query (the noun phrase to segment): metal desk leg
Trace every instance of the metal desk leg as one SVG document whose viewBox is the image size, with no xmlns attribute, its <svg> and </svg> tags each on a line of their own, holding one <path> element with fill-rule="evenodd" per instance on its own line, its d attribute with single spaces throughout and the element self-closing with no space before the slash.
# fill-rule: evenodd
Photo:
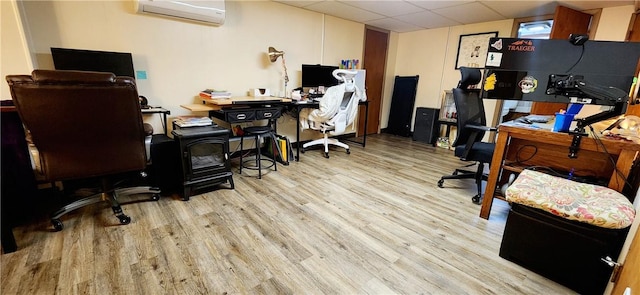
<svg viewBox="0 0 640 295">
<path fill-rule="evenodd" d="M 365 104 L 365 125 L 364 129 L 363 142 L 362 144 L 363 148 L 365 147 L 366 143 L 367 132 L 368 124 L 369 103 L 368 100 Z"/>
<path fill-rule="evenodd" d="M 298 104 L 296 107 L 297 114 L 296 119 L 297 117 L 296 128 L 296 154 L 295 161 L 297 162 L 299 161 L 300 147 L 300 124 L 299 119 L 301 108 Z"/>
<path fill-rule="evenodd" d="M 164 123 L 163 125 L 164 129 L 164 134 L 167 135 L 168 135 L 167 132 L 167 113 L 165 112 L 163 113 L 164 119 L 163 117 Z"/>
</svg>

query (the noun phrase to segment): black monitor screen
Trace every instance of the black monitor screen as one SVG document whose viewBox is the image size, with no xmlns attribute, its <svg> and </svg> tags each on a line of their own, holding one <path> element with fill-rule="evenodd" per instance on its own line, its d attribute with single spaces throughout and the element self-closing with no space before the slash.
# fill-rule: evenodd
<svg viewBox="0 0 640 295">
<path fill-rule="evenodd" d="M 486 69 L 482 86 L 482 97 L 492 99 L 508 99 L 550 102 L 572 102 L 569 98 L 563 95 L 548 94 L 550 88 L 554 86 L 549 83 L 558 77 L 573 77 L 601 89 L 612 87 L 629 92 L 634 78 L 636 66 L 640 57 L 640 42 L 587 41 L 584 45 L 574 45 L 567 40 L 520 39 L 513 38 L 490 38 Z M 595 99 L 589 103 L 595 104 L 612 105 L 612 101 L 601 99 Z"/>
<path fill-rule="evenodd" d="M 113 73 L 117 76 L 125 76 L 135 78 L 135 75 L 131 53 L 112 52 L 59 48 L 51 48 L 54 65 L 56 70 L 75 70 L 86 71 L 109 72 Z"/>
<path fill-rule="evenodd" d="M 328 87 L 333 86 L 339 84 L 339 81 L 331 73 L 339 67 L 335 66 L 315 65 L 310 65 L 302 64 L 302 87 L 316 87 L 321 86 Z"/>
</svg>

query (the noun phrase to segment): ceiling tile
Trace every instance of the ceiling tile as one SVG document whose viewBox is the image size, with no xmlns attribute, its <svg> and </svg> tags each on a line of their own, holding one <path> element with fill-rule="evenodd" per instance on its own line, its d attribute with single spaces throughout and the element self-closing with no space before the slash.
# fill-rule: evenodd
<svg viewBox="0 0 640 295">
<path fill-rule="evenodd" d="M 478 2 L 473 2 L 460 5 L 436 9 L 432 10 L 433 12 L 443 16 L 457 21 L 461 23 L 467 24 L 484 22 L 500 20 L 504 19 L 504 17 L 487 7 Z"/>
<path fill-rule="evenodd" d="M 556 1 L 512 1 L 508 2 L 502 1 L 481 1 L 481 3 L 497 12 L 506 18 L 520 18 L 550 14 L 554 14 L 557 3 Z"/>
<path fill-rule="evenodd" d="M 627 5 L 633 5 L 636 3 L 632 0 L 622 1 L 597 1 L 585 0 L 583 1 L 558 1 L 558 4 L 564 6 L 574 9 L 579 10 L 587 10 L 600 8 L 620 6 Z"/>
<path fill-rule="evenodd" d="M 460 25 L 461 23 L 426 10 L 425 11 L 417 13 L 406 15 L 399 17 L 404 21 L 416 25 L 423 28 L 436 28 L 443 27 Z"/>
<path fill-rule="evenodd" d="M 424 10 L 424 9 L 404 1 L 400 0 L 396 0 L 370 1 L 352 1 L 339 1 L 345 4 L 363 9 L 369 11 L 382 15 L 391 17 L 401 15 L 409 14 L 418 12 Z"/>
<path fill-rule="evenodd" d="M 415 0 L 408 0 L 406 1 L 422 8 L 430 10 L 448 7 L 461 5 L 463 4 L 475 2 L 475 0 L 463 0 L 441 1 L 435 1 Z"/>
<path fill-rule="evenodd" d="M 317 3 L 324 1 L 325 0 L 315 1 L 295 0 L 274 0 L 272 1 L 277 2 L 293 6 L 300 7 L 304 7 Z"/>
<path fill-rule="evenodd" d="M 322 1 L 324 2 L 315 3 L 311 5 L 305 7 L 305 8 L 320 12 L 337 17 L 362 23 L 373 20 L 384 18 L 384 16 L 371 12 L 352 6 L 340 2 L 332 1 Z"/>
<path fill-rule="evenodd" d="M 578 10 L 585 10 L 626 5 L 633 5 L 640 0 L 606 1 L 584 0 L 562 0 L 558 1 L 550 0 L 270 0 L 277 2 L 302 8 L 353 21 L 362 23 L 397 32 L 402 32 L 484 22 L 553 14 L 557 5 L 561 5 Z"/>
<path fill-rule="evenodd" d="M 400 33 L 414 31 L 424 29 L 424 28 L 411 24 L 391 18 L 385 18 L 383 19 L 375 20 L 366 22 L 366 24 L 372 26 Z"/>
</svg>

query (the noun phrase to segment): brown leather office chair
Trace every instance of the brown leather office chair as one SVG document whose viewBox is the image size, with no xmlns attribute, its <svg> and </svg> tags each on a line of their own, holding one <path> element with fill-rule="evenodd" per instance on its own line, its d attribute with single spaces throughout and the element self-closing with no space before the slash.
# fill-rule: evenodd
<svg viewBox="0 0 640 295">
<path fill-rule="evenodd" d="M 53 213 L 51 217 L 54 229 L 62 231 L 63 225 L 59 218 L 63 215 L 78 208 L 103 201 L 109 201 L 116 216 L 122 224 L 128 224 L 131 218 L 124 214 L 118 201 L 119 196 L 124 195 L 145 193 L 152 194 L 152 200 L 159 200 L 160 189 L 147 186 L 120 188 L 121 185 L 144 173 L 147 162 L 145 143 L 146 135 L 135 84 L 132 78 L 115 76 L 109 73 L 70 71 L 34 70 L 31 75 L 11 75 L 6 77 L 14 102 L 24 126 L 30 132 L 32 141 L 38 152 L 42 173 L 48 182 L 61 181 L 65 184 L 80 180 L 84 183 L 96 184 L 99 189 L 89 196 L 78 198 Z"/>
</svg>

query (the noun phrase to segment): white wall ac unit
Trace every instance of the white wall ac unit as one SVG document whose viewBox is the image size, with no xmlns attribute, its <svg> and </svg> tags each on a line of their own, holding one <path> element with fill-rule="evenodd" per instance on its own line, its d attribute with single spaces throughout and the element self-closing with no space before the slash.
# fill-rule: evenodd
<svg viewBox="0 0 640 295">
<path fill-rule="evenodd" d="M 193 21 L 202 22 L 211 25 L 222 25 L 225 20 L 225 4 L 224 0 L 217 0 L 207 1 L 203 0 L 193 1 L 150 0 L 138 0 L 137 11 L 139 13 L 146 13 L 169 17 L 176 18 L 185 19 Z"/>
</svg>

